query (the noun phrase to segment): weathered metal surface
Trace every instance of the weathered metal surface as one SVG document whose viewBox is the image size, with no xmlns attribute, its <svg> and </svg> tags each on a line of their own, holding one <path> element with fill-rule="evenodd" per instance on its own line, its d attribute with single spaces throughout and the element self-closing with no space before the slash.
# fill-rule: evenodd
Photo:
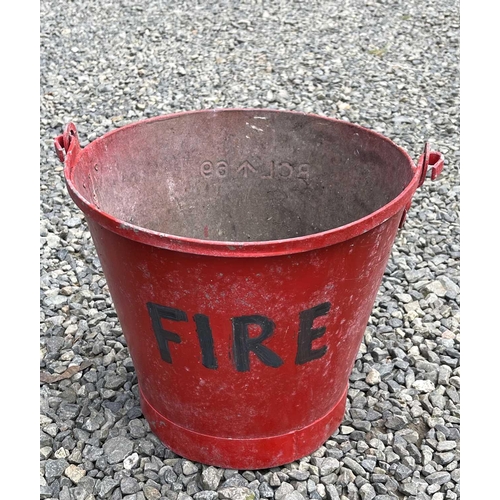
<svg viewBox="0 0 500 500">
<path fill-rule="evenodd" d="M 154 432 L 175 452 L 193 460 L 236 469 L 266 468 L 288 463 L 315 450 L 334 432 L 343 418 L 348 380 L 399 225 L 428 163 L 435 164 L 443 157 L 432 151 L 416 167 L 406 153 L 383 136 L 343 121 L 298 113 L 264 110 L 214 110 L 184 113 L 151 119 L 114 130 L 81 150 L 74 125 L 56 139 L 56 150 L 65 163 L 65 176 L 70 195 L 85 214 L 137 372 L 143 410 Z"/>
</svg>

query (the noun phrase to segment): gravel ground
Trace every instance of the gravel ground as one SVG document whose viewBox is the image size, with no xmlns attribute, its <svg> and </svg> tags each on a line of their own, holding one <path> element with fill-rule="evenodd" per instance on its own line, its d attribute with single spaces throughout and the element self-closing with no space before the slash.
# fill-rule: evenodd
<svg viewBox="0 0 500 500">
<path fill-rule="evenodd" d="M 41 168 L 40 265 L 41 269 L 40 404 L 40 499 L 212 500 L 223 499 L 327 500 L 459 499 L 460 438 L 459 141 L 459 3 L 455 0 L 435 2 L 429 0 L 249 1 L 93 1 L 67 2 L 41 1 Z M 399 233 L 352 373 L 345 418 L 339 430 L 313 455 L 272 470 L 248 471 L 225 470 L 189 462 L 165 448 L 151 432 L 139 408 L 136 376 L 85 221 L 66 193 L 61 166 L 53 149 L 53 139 L 69 120 L 77 125 L 82 147 L 109 130 L 142 118 L 173 112 L 212 107 L 261 107 L 305 111 L 347 120 L 384 133 L 417 159 L 426 140 L 446 157 L 445 170 L 436 183 L 426 182 L 416 195 L 405 226 Z"/>
</svg>

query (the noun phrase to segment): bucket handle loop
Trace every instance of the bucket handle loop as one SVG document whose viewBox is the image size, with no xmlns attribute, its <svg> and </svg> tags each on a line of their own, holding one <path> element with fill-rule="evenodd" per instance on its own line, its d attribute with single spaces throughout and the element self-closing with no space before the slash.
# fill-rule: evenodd
<svg viewBox="0 0 500 500">
<path fill-rule="evenodd" d="M 55 138 L 54 143 L 55 149 L 59 159 L 62 163 L 66 163 L 70 161 L 81 149 L 76 126 L 71 122 L 66 125 L 63 133 Z"/>
<path fill-rule="evenodd" d="M 432 168 L 431 177 L 432 182 L 439 176 L 443 169 L 444 165 L 444 159 L 443 155 L 439 152 L 430 150 L 429 143 L 425 143 L 424 151 L 419 159 L 418 163 L 418 167 L 421 171 L 420 179 L 418 187 L 420 187 L 424 182 L 427 175 L 428 168 Z"/>
<path fill-rule="evenodd" d="M 442 171 L 444 166 L 444 158 L 441 152 L 431 151 L 430 148 L 429 143 L 425 143 L 424 150 L 418 161 L 417 172 L 420 171 L 420 176 L 417 188 L 423 184 L 427 176 L 428 169 L 431 168 L 431 180 L 435 181 Z M 403 211 L 399 226 L 399 229 L 403 227 L 409 210 L 411 206 L 411 199 L 403 210 Z"/>
</svg>

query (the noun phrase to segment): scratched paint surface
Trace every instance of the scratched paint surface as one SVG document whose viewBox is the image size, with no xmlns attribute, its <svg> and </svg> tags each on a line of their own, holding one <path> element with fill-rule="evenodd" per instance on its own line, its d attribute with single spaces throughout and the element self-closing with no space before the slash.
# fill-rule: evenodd
<svg viewBox="0 0 500 500">
<path fill-rule="evenodd" d="M 242 451 L 246 456 L 245 468 L 263 468 L 292 461 L 313 451 L 338 427 L 344 413 L 349 377 L 404 210 L 417 186 L 420 171 L 404 152 L 381 136 L 352 125 L 300 114 L 271 112 L 240 111 L 203 113 L 198 124 L 194 112 L 175 119 L 156 119 L 112 133 L 81 151 L 77 144 L 70 145 L 65 170 L 71 196 L 84 211 L 137 373 L 143 410 L 154 432 L 174 451 L 195 460 L 230 467 L 238 466 Z M 198 135 L 184 133 L 197 125 Z"/>
<path fill-rule="evenodd" d="M 370 232 L 341 244 L 296 255 L 264 258 L 230 259 L 185 254 L 158 249 L 123 238 L 89 221 L 97 249 L 136 369 L 142 394 L 166 426 L 172 423 L 188 431 L 221 438 L 252 439 L 283 435 L 311 425 L 340 404 L 342 412 L 349 375 L 382 277 L 399 221 L 396 216 Z M 261 345 L 280 361 L 274 363 L 254 349 L 243 349 L 249 366 L 238 366 L 235 345 L 235 331 L 244 318 L 250 318 L 245 333 L 247 343 L 263 334 L 262 322 L 255 321 L 255 316 L 269 320 L 273 325 Z M 202 315 L 209 327 L 213 345 L 209 348 L 212 363 L 204 367 L 204 354 L 198 334 Z M 156 331 L 148 303 L 156 304 L 161 325 Z M 170 362 L 162 358 L 162 341 L 167 344 Z M 179 341 L 165 340 L 165 331 L 175 335 Z M 160 306 L 177 311 L 177 316 L 168 315 Z M 326 438 L 323 433 L 319 433 L 319 440 Z M 316 445 L 307 440 L 307 447 Z M 332 430 L 322 425 L 326 433 Z"/>
</svg>

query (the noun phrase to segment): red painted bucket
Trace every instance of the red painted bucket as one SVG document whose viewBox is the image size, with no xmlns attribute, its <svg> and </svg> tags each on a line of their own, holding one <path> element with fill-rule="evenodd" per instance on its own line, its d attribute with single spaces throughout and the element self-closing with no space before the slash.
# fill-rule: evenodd
<svg viewBox="0 0 500 500">
<path fill-rule="evenodd" d="M 137 374 L 143 411 L 154 433 L 174 452 L 191 460 L 233 469 L 268 468 L 290 462 L 313 452 L 336 430 L 343 418 L 349 377 L 398 229 L 403 222 L 414 193 L 431 165 L 434 178 L 444 166 L 441 154 L 426 149 L 416 167 L 407 153 L 384 136 L 347 122 L 302 113 L 255 109 L 229 109 L 179 113 L 146 120 L 117 129 L 81 148 L 73 123 L 55 141 L 70 195 L 86 217 Z"/>
</svg>

